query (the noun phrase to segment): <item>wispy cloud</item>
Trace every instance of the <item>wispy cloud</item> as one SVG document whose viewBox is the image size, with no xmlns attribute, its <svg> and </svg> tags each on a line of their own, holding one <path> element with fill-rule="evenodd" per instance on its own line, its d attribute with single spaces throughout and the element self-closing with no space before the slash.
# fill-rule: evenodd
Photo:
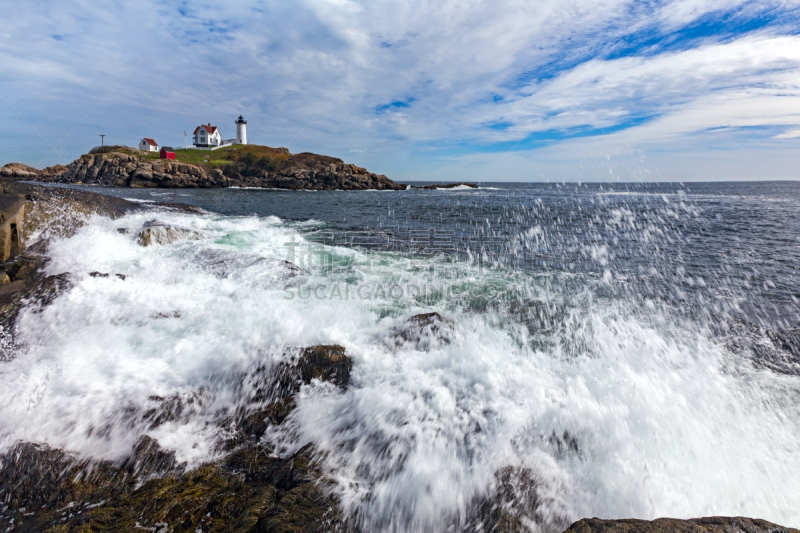
<svg viewBox="0 0 800 533">
<path fill-rule="evenodd" d="M 800 2 L 793 0 L 664 0 L 649 2 L 626 0 L 461 1 L 307 0 L 291 3 L 264 0 L 229 4 L 149 0 L 99 5 L 82 0 L 65 4 L 47 0 L 17 5 L 12 15 L 0 21 L 0 93 L 22 117 L 0 102 L 0 161 L 39 162 L 49 150 L 30 128 L 67 147 L 43 163 L 63 162 L 92 147 L 95 134 L 105 133 L 113 143 L 134 144 L 144 135 L 180 146 L 184 131 L 209 120 L 232 134 L 234 118 L 241 113 L 248 117 L 251 141 L 337 155 L 393 177 L 481 179 L 608 179 L 608 161 L 628 161 L 616 169 L 615 179 L 702 179 L 732 151 L 754 161 L 751 178 L 798 178 L 785 163 L 800 147 Z M 89 117 L 67 140 L 63 139 L 88 113 Z"/>
</svg>

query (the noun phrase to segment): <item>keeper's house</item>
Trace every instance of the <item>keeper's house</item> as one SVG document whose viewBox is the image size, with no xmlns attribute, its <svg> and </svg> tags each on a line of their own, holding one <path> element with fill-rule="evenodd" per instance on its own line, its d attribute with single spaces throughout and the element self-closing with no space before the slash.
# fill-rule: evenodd
<svg viewBox="0 0 800 533">
<path fill-rule="evenodd" d="M 142 151 L 155 152 L 159 152 L 159 145 L 153 139 L 149 138 L 143 138 L 140 142 L 138 148 Z"/>
<path fill-rule="evenodd" d="M 194 131 L 193 136 L 193 146 L 202 148 L 217 147 L 222 145 L 221 135 L 217 127 L 210 124 L 198 126 Z"/>
</svg>

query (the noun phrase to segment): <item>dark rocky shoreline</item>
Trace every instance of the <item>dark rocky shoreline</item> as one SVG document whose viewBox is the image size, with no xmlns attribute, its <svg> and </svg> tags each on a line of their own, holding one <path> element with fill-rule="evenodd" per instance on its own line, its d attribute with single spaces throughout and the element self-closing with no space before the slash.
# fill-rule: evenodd
<svg viewBox="0 0 800 533">
<path fill-rule="evenodd" d="M 741 517 L 706 517 L 702 518 L 684 520 L 665 518 L 660 518 L 653 521 L 629 519 L 618 520 L 584 519 L 574 523 L 564 533 L 798 533 L 798 530 L 777 525 L 764 520 Z"/>
<path fill-rule="evenodd" d="M 275 149 L 280 155 L 288 156 L 276 162 L 272 160 L 254 159 L 233 162 L 213 168 L 168 160 L 150 160 L 126 148 L 117 152 L 86 154 L 66 166 L 58 165 L 40 171 L 17 163 L 11 163 L 0 169 L 0 177 L 54 183 L 99 185 L 121 187 L 162 188 L 213 188 L 236 187 L 270 188 L 292 190 L 405 190 L 408 186 L 396 183 L 383 175 L 378 175 L 351 164 L 345 164 L 341 159 L 313 154 L 291 154 Z"/>
<path fill-rule="evenodd" d="M 270 428 L 290 424 L 299 391 L 315 380 L 331 383 L 341 392 L 349 387 L 352 362 L 344 348 L 333 344 L 292 348 L 293 356 L 276 367 L 263 366 L 250 370 L 246 378 L 257 385 L 240 408 L 220 415 L 215 422 L 222 431 L 217 445 L 221 459 L 190 469 L 177 461 L 174 453 L 162 448 L 157 441 L 144 435 L 135 443 L 127 457 L 115 462 L 93 460 L 39 443 L 21 442 L 0 456 L 0 530 L 11 532 L 81 533 L 102 531 L 245 532 L 325 532 L 365 531 L 351 518 L 343 515 L 333 481 L 327 478 L 319 464 L 324 458 L 312 443 L 284 456 L 264 446 L 259 439 Z M 72 234 L 82 224 L 80 215 L 95 213 L 114 218 L 153 207 L 81 190 L 5 181 L 2 196 L 25 204 L 25 233 L 37 232 L 42 238 L 0 265 L 5 281 L 0 287 L 0 325 L 11 334 L 18 314 L 23 308 L 42 309 L 71 288 L 70 273 L 46 276 L 48 239 Z M 468 516 L 453 518 L 452 531 L 489 532 L 526 532 L 525 519 L 538 518 L 539 508 L 535 479 L 529 470 L 509 466 L 497 472 L 494 490 L 468 505 Z M 688 520 L 660 519 L 651 521 L 583 519 L 568 526 L 569 533 L 796 533 L 800 532 L 757 519 L 714 517 Z M 407 343 L 418 344 L 426 338 L 449 343 L 456 323 L 435 313 L 410 317 L 388 335 L 387 349 Z M 199 396 L 150 397 L 151 406 L 130 413 L 131 419 L 152 428 L 177 420 L 203 399 Z M 191 206 L 156 206 L 162 208 L 193 210 Z M 574 446 L 566 432 L 563 446 Z M 106 277 L 110 273 L 92 272 L 92 276 Z"/>
<path fill-rule="evenodd" d="M 434 190 L 445 189 L 451 189 L 459 187 L 466 187 L 474 189 L 480 188 L 477 184 L 469 183 L 464 183 L 458 182 L 460 183 L 434 184 L 435 185 L 420 186 L 411 186 L 412 189 Z"/>
</svg>

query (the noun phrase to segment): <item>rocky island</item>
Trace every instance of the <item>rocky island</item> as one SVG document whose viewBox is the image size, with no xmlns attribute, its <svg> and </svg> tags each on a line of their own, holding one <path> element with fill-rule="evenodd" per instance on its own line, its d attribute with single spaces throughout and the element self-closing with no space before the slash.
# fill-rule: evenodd
<svg viewBox="0 0 800 533">
<path fill-rule="evenodd" d="M 158 153 L 146 152 L 131 147 L 115 146 L 96 148 L 67 165 L 57 165 L 40 170 L 18 163 L 10 163 L 0 169 L 1 178 L 65 184 L 80 184 L 125 187 L 164 188 L 213 188 L 236 187 L 269 188 L 293 190 L 405 190 L 408 186 L 396 183 L 385 176 L 375 174 L 337 158 L 309 153 L 291 154 L 288 149 L 253 145 L 232 145 L 212 151 L 175 150 L 175 159 L 160 159 Z"/>
</svg>

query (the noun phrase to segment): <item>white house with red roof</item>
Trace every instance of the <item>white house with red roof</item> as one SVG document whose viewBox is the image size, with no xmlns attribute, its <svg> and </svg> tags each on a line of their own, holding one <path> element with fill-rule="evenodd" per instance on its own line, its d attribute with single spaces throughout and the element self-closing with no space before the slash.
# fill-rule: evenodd
<svg viewBox="0 0 800 533">
<path fill-rule="evenodd" d="M 204 148 L 217 147 L 223 144 L 219 130 L 216 126 L 212 126 L 210 123 L 207 125 L 200 125 L 194 130 L 193 137 L 193 144 L 195 147 Z"/>
<path fill-rule="evenodd" d="M 142 151 L 155 152 L 159 152 L 159 145 L 153 139 L 149 138 L 143 138 L 140 142 L 138 148 Z"/>
</svg>

